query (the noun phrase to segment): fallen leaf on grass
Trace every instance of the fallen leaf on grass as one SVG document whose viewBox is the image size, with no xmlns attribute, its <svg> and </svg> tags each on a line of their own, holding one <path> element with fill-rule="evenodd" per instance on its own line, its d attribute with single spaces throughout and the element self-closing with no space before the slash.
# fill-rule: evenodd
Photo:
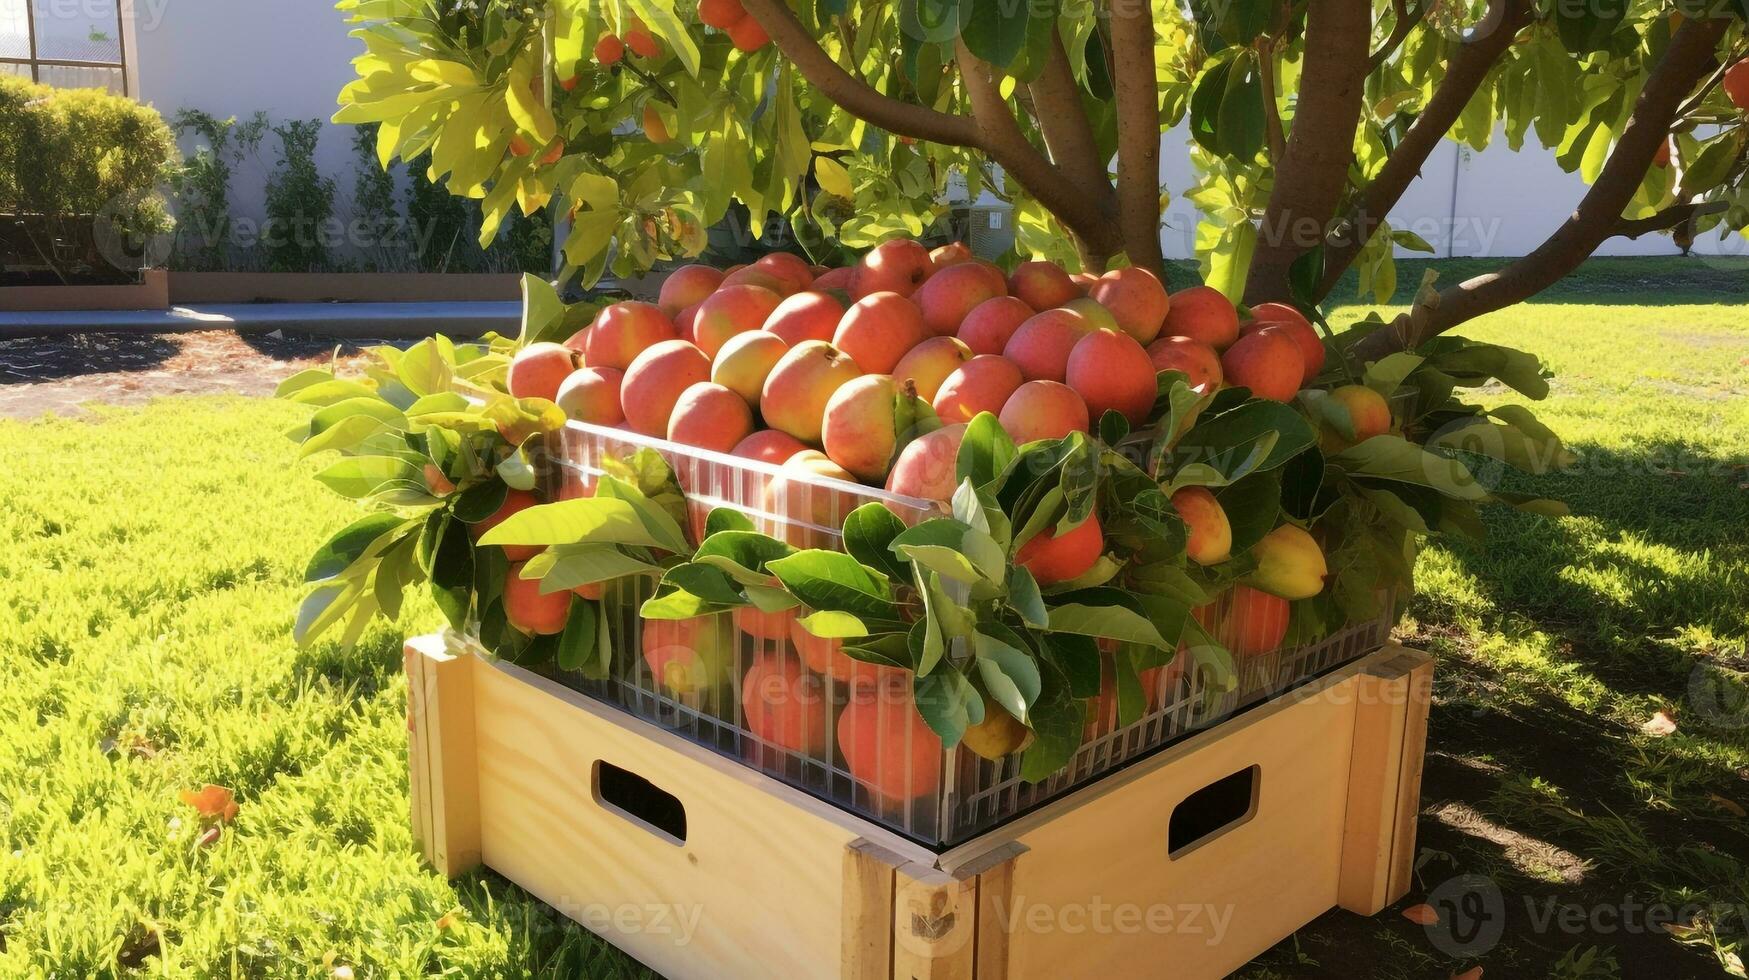
<svg viewBox="0 0 1749 980">
<path fill-rule="evenodd" d="M 214 824 L 206 829 L 196 841 L 196 848 L 203 848 L 208 847 L 217 842 L 221 835 L 221 828 L 219 824 Z"/>
<path fill-rule="evenodd" d="M 180 794 L 181 801 L 194 808 L 203 820 L 215 820 L 220 823 L 228 823 L 236 817 L 240 806 L 235 802 L 231 789 L 211 784 L 207 784 L 199 790 L 183 790 Z"/>
<path fill-rule="evenodd" d="M 1731 813 L 1737 817 L 1742 818 L 1749 816 L 1749 813 L 1742 804 L 1718 794 L 1709 792 L 1708 797 L 1717 806 Z"/>
<path fill-rule="evenodd" d="M 1649 736 L 1661 737 L 1673 734 L 1677 731 L 1677 726 L 1674 716 L 1667 710 L 1661 709 L 1641 726 L 1641 731 Z"/>
<path fill-rule="evenodd" d="M 1685 939 L 1699 934 L 1701 930 L 1693 925 L 1670 922 L 1661 923 L 1663 929 L 1674 937 L 1680 939 Z"/>
<path fill-rule="evenodd" d="M 1454 974 L 1451 980 L 1480 980 L 1483 974 L 1483 968 L 1479 965 L 1459 974 Z"/>
<path fill-rule="evenodd" d="M 1404 909 L 1402 915 L 1410 921 L 1423 926 L 1431 926 L 1439 922 L 1438 912 L 1428 904 L 1419 904 Z"/>
</svg>

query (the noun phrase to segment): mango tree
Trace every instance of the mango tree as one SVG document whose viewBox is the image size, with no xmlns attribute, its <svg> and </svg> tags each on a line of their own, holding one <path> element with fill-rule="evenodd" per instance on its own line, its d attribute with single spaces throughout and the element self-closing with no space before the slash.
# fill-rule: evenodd
<svg viewBox="0 0 1749 980">
<path fill-rule="evenodd" d="M 1426 246 L 1385 219 L 1445 137 L 1477 150 L 1502 137 L 1516 148 L 1533 139 L 1591 185 L 1578 206 L 1535 250 L 1496 272 L 1418 296 L 1411 312 L 1364 341 L 1368 358 L 1419 342 L 1548 288 L 1611 237 L 1749 226 L 1745 0 L 1192 0 L 1187 4 L 1117 0 L 593 0 L 457 3 L 452 0 L 342 0 L 366 48 L 336 121 L 380 123 L 380 158 L 430 156 L 430 176 L 483 203 L 487 239 L 513 206 L 532 214 L 557 196 L 571 212 L 563 256 L 589 278 L 699 254 L 711 227 L 739 201 L 757 224 L 781 218 L 815 254 L 922 231 L 942 213 L 950 179 L 1010 200 L 1018 211 L 1019 250 L 1099 271 L 1121 262 L 1161 270 L 1161 207 L 1171 191 L 1189 196 L 1204 214 L 1196 239 L 1204 277 L 1234 298 L 1322 300 L 1350 266 L 1381 302 L 1395 290 L 1392 245 Z M 1172 190 L 1159 181 L 1163 131 L 1187 120 L 1197 184 Z"/>
</svg>

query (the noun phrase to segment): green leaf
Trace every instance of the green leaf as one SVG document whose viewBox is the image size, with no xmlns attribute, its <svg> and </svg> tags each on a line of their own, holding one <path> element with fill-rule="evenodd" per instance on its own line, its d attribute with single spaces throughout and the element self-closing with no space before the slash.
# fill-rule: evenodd
<svg viewBox="0 0 1749 980">
<path fill-rule="evenodd" d="M 1219 144 L 1226 155 L 1240 162 L 1247 162 L 1256 158 L 1263 148 L 1265 133 L 1263 94 L 1257 58 L 1253 52 L 1246 51 L 1236 58 L 1226 77 L 1217 120 Z"/>
<path fill-rule="evenodd" d="M 1009 572 L 1007 603 L 1028 626 L 1040 629 L 1048 628 L 1049 623 L 1049 611 L 1045 604 L 1036 579 L 1028 569 L 1014 565 Z"/>
<path fill-rule="evenodd" d="M 638 509 L 629 501 L 610 497 L 596 496 L 533 506 L 513 514 L 481 537 L 481 545 L 544 545 L 593 543 L 630 545 L 671 549 L 672 541 L 651 534 Z"/>
<path fill-rule="evenodd" d="M 364 556 L 382 553 L 397 536 L 410 530 L 417 521 L 410 521 L 389 513 L 373 513 L 360 518 L 339 531 L 318 549 L 307 564 L 304 582 L 315 582 L 339 575 Z"/>
<path fill-rule="evenodd" d="M 1363 383 L 1383 397 L 1390 398 L 1408 377 L 1425 360 L 1422 356 L 1407 352 L 1395 352 L 1376 362 L 1368 364 L 1363 375 Z"/>
<path fill-rule="evenodd" d="M 349 578 L 323 585 L 312 591 L 300 605 L 293 629 L 294 642 L 301 647 L 307 646 L 350 611 L 362 594 L 362 582 L 356 578 Z"/>
<path fill-rule="evenodd" d="M 1173 491 L 1189 485 L 1224 486 L 1251 473 L 1272 469 L 1316 444 L 1316 435 L 1303 417 L 1286 404 L 1252 399 L 1229 411 L 1204 418 L 1168 450 L 1163 461 L 1172 475 L 1168 490 Z"/>
<path fill-rule="evenodd" d="M 570 335 L 556 336 L 564 322 L 565 306 L 553 284 L 540 277 L 525 272 L 521 281 L 523 304 L 517 347 L 522 348 L 541 341 L 562 341 Z"/>
<path fill-rule="evenodd" d="M 973 649 L 980 677 L 989 696 L 1021 722 L 1028 722 L 1030 706 L 1039 698 L 1042 685 L 1039 667 L 1033 655 L 1000 638 L 979 630 L 973 636 Z"/>
<path fill-rule="evenodd" d="M 1011 2 L 1013 0 L 961 0 L 962 4 L 969 3 L 972 11 L 962 27 L 961 35 L 967 48 L 978 58 L 999 69 L 1009 69 L 1025 46 L 1032 4 Z"/>
<path fill-rule="evenodd" d="M 861 619 L 851 614 L 834 610 L 814 612 L 797 620 L 807 632 L 818 637 L 832 639 L 854 639 L 870 636 L 870 631 Z"/>
<path fill-rule="evenodd" d="M 354 448 L 376 433 L 392 428 L 391 424 L 370 414 L 355 414 L 340 419 L 304 441 L 299 453 L 300 460 L 327 450 L 345 451 Z"/>
<path fill-rule="evenodd" d="M 1067 675 L 1048 660 L 1040 663 L 1040 694 L 1031 707 L 1029 721 L 1036 737 L 1022 756 L 1020 776 L 1030 782 L 1038 782 L 1062 770 L 1074 756 L 1080 746 L 1085 728 L 1085 705 L 1072 689 Z M 1099 687 L 1095 676 L 1094 689 Z"/>
<path fill-rule="evenodd" d="M 988 487 L 1007 471 L 1018 451 L 1012 439 L 1002 427 L 994 413 L 982 412 L 967 425 L 956 459 L 956 477 L 961 484 L 969 480 L 978 488 Z"/>
<path fill-rule="evenodd" d="M 532 464 L 523 448 L 518 448 L 505 456 L 495 468 L 495 473 L 509 488 L 524 491 L 533 491 L 537 485 L 538 479 Z M 538 443 L 540 437 L 531 437 L 531 441 Z"/>
<path fill-rule="evenodd" d="M 607 581 L 631 575 L 653 575 L 662 572 L 661 568 L 627 554 L 617 546 L 604 544 L 556 545 L 531 560 L 524 566 L 524 577 L 540 578 L 542 593 L 566 591 L 585 585 Z"/>
<path fill-rule="evenodd" d="M 1738 126 L 1704 142 L 1683 173 L 1681 184 L 1683 193 L 1690 196 L 1702 194 L 1724 183 L 1729 177 L 1742 150 L 1745 138 L 1744 130 Z"/>
<path fill-rule="evenodd" d="M 910 561 L 955 581 L 970 584 L 984 579 L 983 575 L 964 551 L 964 538 L 980 533 L 953 519 L 940 518 L 926 521 L 904 531 L 893 540 L 889 548 Z"/>
<path fill-rule="evenodd" d="M 911 575 L 905 564 L 892 550 L 893 541 L 906 530 L 904 523 L 883 503 L 871 502 L 859 506 L 846 517 L 843 526 L 843 541 L 846 551 L 862 564 L 874 569 L 897 581 L 908 581 Z"/>
<path fill-rule="evenodd" d="M 1078 603 L 1069 603 L 1051 608 L 1049 630 L 1056 633 L 1069 633 L 1086 636 L 1142 643 L 1158 647 L 1169 645 L 1148 618 L 1121 605 L 1085 605 Z"/>
<path fill-rule="evenodd" d="M 665 572 L 658 586 L 659 594 L 674 590 L 697 597 L 716 611 L 723 611 L 746 605 L 747 600 L 734 581 L 720 569 L 706 564 L 689 562 L 673 566 Z"/>
<path fill-rule="evenodd" d="M 333 371 L 325 368 L 309 368 L 298 372 L 282 381 L 276 386 L 274 398 L 288 398 L 300 391 L 336 380 Z M 370 394 L 369 389 L 365 389 L 363 394 Z"/>
<path fill-rule="evenodd" d="M 385 550 L 377 564 L 373 585 L 373 594 L 376 605 L 386 620 L 393 621 L 398 619 L 402 603 L 404 586 L 420 574 L 414 559 L 418 541 L 416 534 L 408 533 L 399 536 L 391 547 Z"/>
<path fill-rule="evenodd" d="M 415 395 L 422 397 L 449 390 L 454 374 L 454 345 L 440 334 L 418 342 L 402 354 L 398 367 L 397 375 L 402 384 Z"/>
<path fill-rule="evenodd" d="M 707 537 L 693 557 L 694 561 L 716 566 L 743 585 L 771 585 L 771 574 L 768 570 L 768 563 L 795 553 L 796 548 L 760 532 L 735 530 L 721 532 Z"/>
<path fill-rule="evenodd" d="M 836 610 L 850 612 L 865 620 L 897 621 L 902 618 L 886 580 L 848 554 L 815 549 L 800 551 L 768 564 L 768 568 L 801 603 L 815 610 Z"/>
<path fill-rule="evenodd" d="M 681 524 L 675 517 L 676 509 L 684 519 L 684 498 L 677 500 L 677 507 L 672 509 L 661 505 L 656 498 L 647 495 L 646 490 L 654 491 L 652 484 L 641 479 L 637 487 L 611 476 L 604 475 L 597 480 L 596 499 L 619 500 L 630 505 L 656 547 L 675 554 L 685 554 L 691 550 Z M 671 473 L 664 465 L 662 471 L 667 480 L 672 481 Z M 673 495 L 679 496 L 677 489 Z"/>
<path fill-rule="evenodd" d="M 1236 554 L 1246 552 L 1276 526 L 1281 509 L 1282 483 L 1281 469 L 1252 474 L 1234 483 L 1215 491 L 1214 495 L 1227 516 L 1232 535 L 1231 551 Z"/>
<path fill-rule="evenodd" d="M 1351 474 L 1430 488 L 1452 498 L 1475 501 L 1487 498 L 1487 490 L 1479 485 L 1466 467 L 1460 461 L 1432 453 L 1395 435 L 1380 435 L 1367 440 L 1332 457 L 1333 461 Z"/>
<path fill-rule="evenodd" d="M 462 630 L 466 624 L 474 581 L 474 549 L 464 524 L 450 518 L 439 533 L 429 581 L 433 598 L 453 629 Z"/>
<path fill-rule="evenodd" d="M 457 519 L 474 524 L 485 520 L 501 508 L 506 498 L 508 489 L 502 481 L 488 480 L 473 484 L 461 490 L 455 497 L 451 508 Z"/>
<path fill-rule="evenodd" d="M 596 650 L 600 649 L 600 625 L 597 621 L 596 603 L 578 598 L 572 600 L 564 629 L 560 635 L 555 656 L 556 665 L 563 670 L 584 670 L 594 662 Z"/>
<path fill-rule="evenodd" d="M 751 519 L 738 510 L 727 507 L 716 507 L 706 516 L 705 535 L 706 541 L 712 535 L 726 531 L 755 531 L 755 526 Z"/>
<path fill-rule="evenodd" d="M 698 77 L 701 69 L 701 53 L 693 39 L 687 22 L 678 14 L 674 0 L 626 0 L 627 6 L 651 28 L 653 33 L 669 46 L 685 71 L 694 78 Z"/>
<path fill-rule="evenodd" d="M 1197 83 L 1189 103 L 1189 121 L 1192 138 L 1206 151 L 1217 156 L 1225 156 L 1225 151 L 1220 136 L 1220 113 L 1227 92 L 1229 75 L 1233 69 L 1233 61 L 1222 61 L 1207 69 Z"/>
<path fill-rule="evenodd" d="M 344 458 L 326 467 L 315 475 L 317 480 L 343 496 L 355 499 L 361 499 L 376 493 L 383 485 L 396 480 L 412 482 L 423 488 L 421 470 L 398 458 L 374 456 L 356 456 Z"/>
<path fill-rule="evenodd" d="M 943 670 L 927 675 L 920 673 L 914 676 L 913 698 L 918 712 L 947 749 L 957 745 L 969 725 L 980 723 L 984 715 L 983 703 L 969 680 L 959 670 Z"/>
</svg>

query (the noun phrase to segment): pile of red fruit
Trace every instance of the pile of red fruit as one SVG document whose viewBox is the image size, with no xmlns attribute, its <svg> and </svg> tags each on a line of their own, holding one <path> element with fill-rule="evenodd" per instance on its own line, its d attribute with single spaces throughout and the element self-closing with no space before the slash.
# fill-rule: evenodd
<svg viewBox="0 0 1749 980">
<path fill-rule="evenodd" d="M 1242 328 L 1235 306 L 1213 288 L 1194 287 L 1169 295 L 1154 274 L 1132 267 L 1096 276 L 1070 273 L 1048 261 L 1023 262 L 1008 276 L 958 243 L 929 250 L 915 241 L 893 240 L 874 248 L 857 265 L 829 270 L 781 252 L 723 272 L 700 264 L 679 268 L 665 280 L 657 303 L 621 302 L 604 308 L 590 325 L 563 343 L 532 344 L 517 354 L 508 373 L 511 394 L 553 400 L 573 419 L 886 488 L 905 495 L 945 501 L 955 488 L 953 460 L 966 422 L 988 410 L 1018 443 L 1088 430 L 1109 410 L 1140 426 L 1155 404 L 1158 371 L 1180 370 L 1198 390 L 1243 384 L 1259 396 L 1286 401 L 1322 369 L 1325 348 L 1309 324 L 1291 306 L 1265 303 Z M 943 427 L 913 441 L 903 396 L 913 394 L 933 408 Z"/>
</svg>

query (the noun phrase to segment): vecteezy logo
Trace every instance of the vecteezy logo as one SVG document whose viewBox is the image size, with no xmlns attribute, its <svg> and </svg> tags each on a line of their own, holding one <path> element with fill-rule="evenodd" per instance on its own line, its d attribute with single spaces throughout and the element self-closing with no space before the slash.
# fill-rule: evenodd
<svg viewBox="0 0 1749 980">
<path fill-rule="evenodd" d="M 1688 699 L 1693 714 L 1712 727 L 1724 729 L 1739 729 L 1749 726 L 1749 677 L 1735 675 L 1713 666 L 1703 663 L 1695 666 L 1690 674 Z"/>
<path fill-rule="evenodd" d="M 1505 925 L 1505 904 L 1503 895 L 1494 881 L 1486 876 L 1473 874 L 1456 877 L 1443 882 L 1428 894 L 1426 903 L 1438 912 L 1439 920 L 1425 927 L 1430 942 L 1442 952 L 1455 958 L 1474 958 L 1491 951 L 1502 937 Z"/>
</svg>

